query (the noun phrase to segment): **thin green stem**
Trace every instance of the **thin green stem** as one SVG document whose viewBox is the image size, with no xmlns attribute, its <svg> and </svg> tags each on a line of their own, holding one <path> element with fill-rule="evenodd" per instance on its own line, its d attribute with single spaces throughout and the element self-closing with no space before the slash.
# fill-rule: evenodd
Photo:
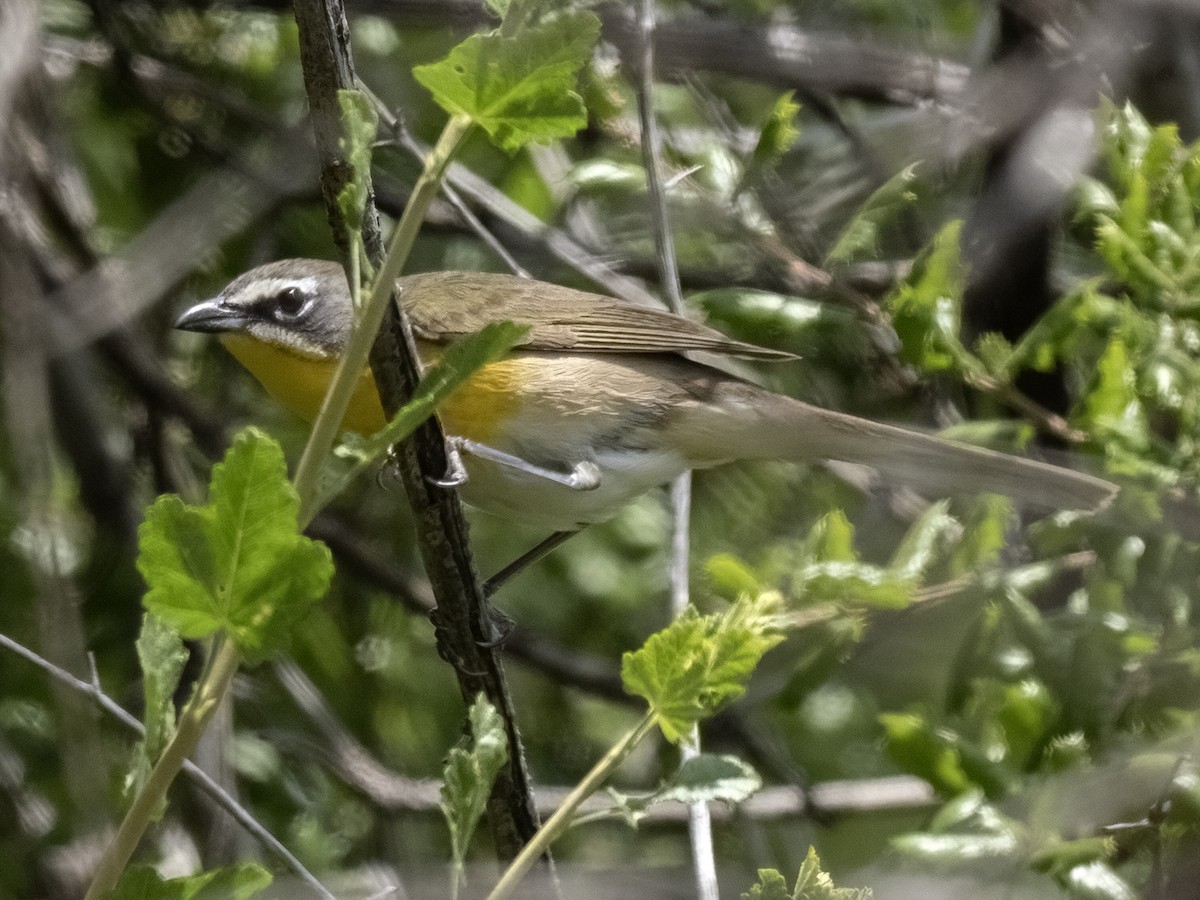
<svg viewBox="0 0 1200 900">
<path fill-rule="evenodd" d="M 607 752 L 568 795 L 556 811 L 538 830 L 530 842 L 525 845 L 488 896 L 487 900 L 502 900 L 511 896 L 526 873 L 566 829 L 580 804 L 599 789 L 615 770 L 655 726 L 655 715 L 648 711 L 644 718 Z"/>
<path fill-rule="evenodd" d="M 294 484 L 300 499 L 299 521 L 302 529 L 310 522 L 316 511 L 314 501 L 318 476 L 340 427 L 361 372 L 366 368 L 371 347 L 382 321 L 397 278 L 411 250 L 425 215 L 442 182 L 447 168 L 473 123 L 466 116 L 454 116 L 449 120 L 428 157 L 394 233 L 382 266 L 373 283 L 368 301 L 356 318 L 356 324 L 345 352 L 340 360 L 296 470 Z"/>
<path fill-rule="evenodd" d="M 84 900 L 100 900 L 112 890 L 164 798 L 171 783 L 193 750 L 226 693 L 239 665 L 239 655 L 233 642 L 219 635 L 214 642 L 207 667 L 181 716 L 178 727 L 125 816 L 116 834 L 106 850 Z"/>
</svg>

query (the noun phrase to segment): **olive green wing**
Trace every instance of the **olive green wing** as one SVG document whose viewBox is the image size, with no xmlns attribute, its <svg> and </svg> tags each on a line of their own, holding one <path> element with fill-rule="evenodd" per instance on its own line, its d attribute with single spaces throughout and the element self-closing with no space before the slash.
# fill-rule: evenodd
<svg viewBox="0 0 1200 900">
<path fill-rule="evenodd" d="M 442 272 L 408 276 L 399 280 L 402 301 L 417 336 L 435 342 L 446 342 L 477 331 L 490 322 L 509 320 L 531 328 L 521 345 L 524 349 L 598 353 L 651 353 L 701 351 L 762 359 L 791 359 L 793 355 L 734 340 L 720 332 L 671 313 L 621 302 L 612 298 L 509 275 L 460 272 Z"/>
</svg>

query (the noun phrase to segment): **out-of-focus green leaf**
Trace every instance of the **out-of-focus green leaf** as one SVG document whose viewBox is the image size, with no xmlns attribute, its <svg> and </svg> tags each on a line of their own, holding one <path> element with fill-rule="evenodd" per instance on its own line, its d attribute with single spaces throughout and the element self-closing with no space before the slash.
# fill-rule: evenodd
<svg viewBox="0 0 1200 900">
<path fill-rule="evenodd" d="M 1168 804 L 1167 818 L 1169 822 L 1193 832 L 1200 829 L 1200 774 L 1189 766 L 1187 770 L 1179 772 L 1172 780 L 1168 796 Z"/>
<path fill-rule="evenodd" d="M 797 118 L 801 105 L 794 100 L 795 91 L 787 91 L 777 99 L 761 128 L 758 139 L 740 179 L 740 185 L 749 184 L 775 165 L 792 146 L 799 134 Z"/>
<path fill-rule="evenodd" d="M 909 529 L 888 564 L 888 571 L 901 579 L 915 581 L 923 576 L 934 560 L 936 554 L 946 541 L 948 535 L 959 528 L 957 520 L 948 513 L 949 501 L 941 501 L 932 505 L 922 513 Z"/>
<path fill-rule="evenodd" d="M 1006 546 L 1008 532 L 1013 523 L 1014 509 L 1011 499 L 1000 495 L 985 495 L 974 500 L 970 511 L 964 520 L 962 536 L 953 549 L 948 564 L 951 575 L 969 574 L 978 572 L 982 567 L 995 564 L 1002 549 Z"/>
<path fill-rule="evenodd" d="M 1011 834 L 946 834 L 912 833 L 895 838 L 892 843 L 893 847 L 904 856 L 916 860 L 920 860 L 940 866 L 957 865 L 990 859 L 1013 860 L 1017 858 L 1020 847 L 1016 836 Z"/>
<path fill-rule="evenodd" d="M 994 679 L 978 679 L 972 692 L 971 715 L 985 735 L 985 751 L 991 760 L 1006 762 L 1016 769 L 1022 769 L 1036 761 L 1035 754 L 1040 752 L 1048 738 L 1059 711 L 1058 705 L 1045 685 L 1031 677 L 1012 684 L 1006 684 Z"/>
<path fill-rule="evenodd" d="M 752 570 L 743 562 L 730 554 L 718 554 L 709 558 L 705 565 L 705 572 L 715 593 L 731 601 L 743 594 L 756 594 L 761 592 L 763 588 Z"/>
<path fill-rule="evenodd" d="M 106 900 L 249 900 L 271 885 L 272 879 L 270 872 L 258 864 L 250 862 L 179 878 L 164 879 L 151 867 L 145 866 L 130 868 L 123 874 L 116 887 L 106 896 Z"/>
<path fill-rule="evenodd" d="M 1059 875 L 1065 875 L 1078 866 L 1108 859 L 1115 849 L 1115 842 L 1109 837 L 1091 837 L 1068 841 L 1050 841 L 1031 858 L 1031 865 L 1037 870 Z"/>
<path fill-rule="evenodd" d="M 915 522 L 902 540 L 886 568 L 863 562 L 854 547 L 854 529 L 841 511 L 837 510 L 825 516 L 813 527 L 798 553 L 799 563 L 792 574 L 793 590 L 808 604 L 824 602 L 900 609 L 911 601 L 923 575 L 933 563 L 947 536 L 959 526 L 946 512 L 947 504 L 935 504 Z"/>
<path fill-rule="evenodd" d="M 1136 900 L 1141 895 L 1106 863 L 1095 861 L 1071 869 L 1064 880 L 1070 897 L 1074 900 Z"/>
<path fill-rule="evenodd" d="M 893 316 L 893 323 L 902 343 L 902 358 L 928 372 L 961 371 L 978 366 L 961 342 L 961 299 L 966 278 L 959 247 L 961 222 L 952 222 L 944 226 L 914 264 L 912 274 L 887 298 L 887 306 Z"/>
<path fill-rule="evenodd" d="M 1092 386 L 1086 396 L 1079 418 L 1082 427 L 1119 438 L 1127 447 L 1144 449 L 1149 443 L 1148 428 L 1136 390 L 1136 379 L 1125 344 L 1120 338 L 1113 338 L 1098 362 Z"/>
<path fill-rule="evenodd" d="M 953 795 L 969 788 L 972 783 L 963 768 L 959 751 L 924 718 L 915 714 L 886 713 L 879 716 L 887 739 L 888 754 L 906 770 L 924 778 L 944 793 Z"/>
<path fill-rule="evenodd" d="M 916 181 L 916 164 L 912 164 L 894 175 L 872 193 L 847 224 L 826 255 L 825 265 L 838 265 L 877 255 L 881 231 L 896 219 L 917 200 L 917 195 L 913 187 Z"/>
</svg>

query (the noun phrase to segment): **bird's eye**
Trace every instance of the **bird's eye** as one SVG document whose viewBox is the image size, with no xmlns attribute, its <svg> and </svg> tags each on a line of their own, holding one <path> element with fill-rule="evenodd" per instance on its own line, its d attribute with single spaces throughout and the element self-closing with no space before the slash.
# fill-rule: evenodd
<svg viewBox="0 0 1200 900">
<path fill-rule="evenodd" d="M 275 300 L 275 309 L 278 316 L 287 319 L 294 319 L 301 313 L 306 304 L 307 298 L 304 292 L 297 287 L 289 287 L 280 291 Z"/>
</svg>

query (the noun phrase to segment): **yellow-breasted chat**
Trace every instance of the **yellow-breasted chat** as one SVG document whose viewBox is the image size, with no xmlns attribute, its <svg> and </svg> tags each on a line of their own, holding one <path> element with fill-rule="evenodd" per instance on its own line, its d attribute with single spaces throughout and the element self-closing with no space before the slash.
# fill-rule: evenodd
<svg viewBox="0 0 1200 900">
<path fill-rule="evenodd" d="M 518 349 L 475 374 L 437 410 L 447 434 L 455 438 L 467 472 L 462 499 L 483 510 L 565 531 L 609 518 L 634 497 L 687 471 L 742 459 L 833 460 L 864 464 L 922 493 L 941 496 L 965 492 L 996 492 L 1041 509 L 1095 509 L 1110 501 L 1117 487 L 1091 475 L 821 408 L 770 391 L 685 356 L 694 351 L 753 358 L 780 358 L 784 354 L 731 339 L 713 329 L 672 314 L 542 282 L 495 274 L 446 272 L 400 277 L 397 287 L 423 361 L 431 361 L 442 346 L 493 321 L 509 320 L 530 328 Z M 217 333 L 224 345 L 282 405 L 303 418 L 313 419 L 350 333 L 354 311 L 342 268 L 333 262 L 291 258 L 255 268 L 230 283 L 217 297 L 188 309 L 176 323 L 180 329 Z M 385 423 L 370 371 L 364 371 L 343 423 L 344 428 L 370 434 Z"/>
</svg>

